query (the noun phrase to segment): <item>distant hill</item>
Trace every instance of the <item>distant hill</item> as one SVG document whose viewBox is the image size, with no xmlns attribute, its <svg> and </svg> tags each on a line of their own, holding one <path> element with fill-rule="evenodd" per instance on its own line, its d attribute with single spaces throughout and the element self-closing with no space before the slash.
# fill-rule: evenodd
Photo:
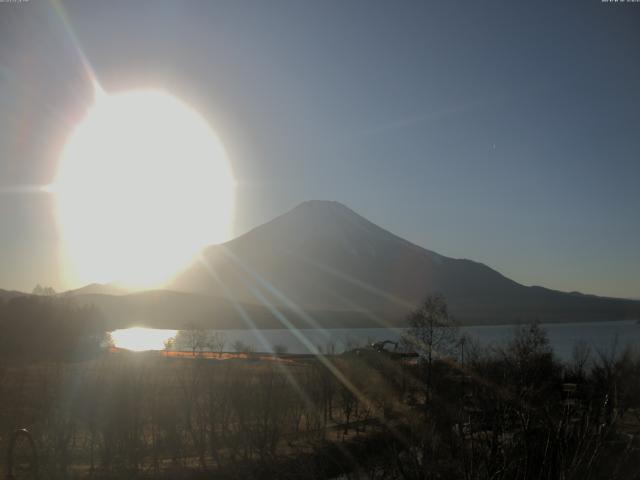
<svg viewBox="0 0 640 480">
<path fill-rule="evenodd" d="M 163 290 L 154 290 L 119 296 L 98 294 L 84 294 L 71 297 L 71 301 L 80 306 L 91 305 L 98 307 L 105 317 L 108 330 L 135 326 L 172 329 L 186 329 L 198 327 L 214 329 L 240 329 L 256 327 L 265 328 L 283 328 L 283 324 L 272 311 L 265 307 L 253 304 L 233 303 L 218 297 Z M 345 328 L 366 326 L 370 321 L 364 313 L 349 311 L 329 311 L 309 312 L 316 322 L 328 328 Z M 315 326 L 308 323 L 300 313 L 289 308 L 279 308 L 278 313 L 291 320 L 292 325 L 302 328 Z"/>
<path fill-rule="evenodd" d="M 192 265 L 169 287 L 174 290 L 265 306 L 297 306 L 308 312 L 331 311 L 353 311 L 368 319 L 365 323 L 372 326 L 378 323 L 401 325 L 408 311 L 429 293 L 443 293 L 454 313 L 463 323 L 509 323 L 536 319 L 547 322 L 601 320 L 640 318 L 640 302 L 557 291 L 535 286 L 523 286 L 485 265 L 471 260 L 450 258 L 408 242 L 365 219 L 340 203 L 324 201 L 310 201 L 302 204 L 285 214 L 225 244 L 206 248 L 203 253 L 203 261 Z"/>
<path fill-rule="evenodd" d="M 83 287 L 76 289 L 63 292 L 62 295 L 67 296 L 71 296 L 92 294 L 113 295 L 124 295 L 132 292 L 124 288 L 111 284 L 92 283 Z"/>
<path fill-rule="evenodd" d="M 30 295 L 28 294 L 23 292 L 12 290 L 11 291 L 0 289 L 0 300 L 7 301 L 13 298 Z"/>
</svg>

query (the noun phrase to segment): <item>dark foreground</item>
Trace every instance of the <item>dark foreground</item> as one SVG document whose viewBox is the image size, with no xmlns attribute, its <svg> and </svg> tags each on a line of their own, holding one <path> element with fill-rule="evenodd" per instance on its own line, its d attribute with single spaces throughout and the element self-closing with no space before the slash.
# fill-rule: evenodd
<svg viewBox="0 0 640 480">
<path fill-rule="evenodd" d="M 563 365 L 555 361 L 543 331 L 535 325 L 515 331 L 513 339 L 502 347 L 484 351 L 462 340 L 450 345 L 449 355 L 415 363 L 372 348 L 350 353 L 266 362 L 252 359 L 167 358 L 157 354 L 110 354 L 76 363 L 5 361 L 0 369 L 0 466 L 6 471 L 8 439 L 11 431 L 25 426 L 31 432 L 38 457 L 39 478 L 258 478 L 320 479 L 324 478 L 411 479 L 448 478 L 475 479 L 527 479 L 640 478 L 640 358 L 628 351 L 591 352 L 586 346 L 577 346 L 572 362 Z M 13 453 L 23 478 L 29 478 L 29 447 L 20 440 Z"/>
</svg>

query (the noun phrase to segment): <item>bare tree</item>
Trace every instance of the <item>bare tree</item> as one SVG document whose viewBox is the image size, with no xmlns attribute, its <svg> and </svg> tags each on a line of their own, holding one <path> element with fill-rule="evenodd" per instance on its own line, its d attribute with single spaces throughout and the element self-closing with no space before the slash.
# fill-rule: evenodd
<svg viewBox="0 0 640 480">
<path fill-rule="evenodd" d="M 450 354 L 456 343 L 457 329 L 450 314 L 444 297 L 440 295 L 430 295 L 415 311 L 410 314 L 408 319 L 409 327 L 402 340 L 407 345 L 425 356 L 427 372 L 426 384 L 427 390 L 430 394 L 433 361 L 435 357 Z"/>
<path fill-rule="evenodd" d="M 33 295 L 46 296 L 55 296 L 56 292 L 52 287 L 48 286 L 42 286 L 38 283 L 34 288 L 32 292 Z"/>
<path fill-rule="evenodd" d="M 280 356 L 286 354 L 288 351 L 287 345 L 277 344 L 273 346 L 273 351 L 276 356 Z"/>
<path fill-rule="evenodd" d="M 581 339 L 576 342 L 573 347 L 571 361 L 568 366 L 568 374 L 576 380 L 583 380 L 587 373 L 588 367 L 591 361 L 591 353 L 592 353 L 590 345 L 585 341 Z"/>
<path fill-rule="evenodd" d="M 170 351 L 174 349 L 176 341 L 175 337 L 170 337 L 163 342 L 165 352 L 166 351 Z"/>
<path fill-rule="evenodd" d="M 237 340 L 232 343 L 232 348 L 238 353 L 243 353 L 248 354 L 252 353 L 254 349 L 253 348 L 252 346 L 246 343 L 241 340 Z"/>
<path fill-rule="evenodd" d="M 215 352 L 220 356 L 224 351 L 227 342 L 226 335 L 222 332 L 214 332 L 209 338 L 208 343 L 211 350 Z"/>
<path fill-rule="evenodd" d="M 182 337 L 187 347 L 191 350 L 194 357 L 195 357 L 197 352 L 202 352 L 207 345 L 207 333 L 204 329 L 200 328 L 194 328 L 180 332 Z"/>
</svg>

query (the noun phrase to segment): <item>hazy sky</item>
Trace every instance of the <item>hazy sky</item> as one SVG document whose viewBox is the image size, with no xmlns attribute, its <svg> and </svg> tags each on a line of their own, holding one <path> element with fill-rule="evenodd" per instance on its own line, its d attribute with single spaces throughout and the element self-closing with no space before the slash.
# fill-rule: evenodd
<svg viewBox="0 0 640 480">
<path fill-rule="evenodd" d="M 227 148 L 238 183 L 235 233 L 242 233 L 308 199 L 335 199 L 400 236 L 445 255 L 479 260 L 522 283 L 615 296 L 640 297 L 640 3 L 608 4 L 597 0 L 532 2 L 323 1 L 85 1 L 54 2 L 33 0 L 22 3 L 0 3 L 0 288 L 30 289 L 38 282 L 61 288 L 58 261 L 58 240 L 51 196 L 18 188 L 52 182 L 65 137 L 91 101 L 91 86 L 79 60 L 82 51 L 106 91 L 145 87 L 164 88 L 193 106 L 210 121 Z"/>
</svg>

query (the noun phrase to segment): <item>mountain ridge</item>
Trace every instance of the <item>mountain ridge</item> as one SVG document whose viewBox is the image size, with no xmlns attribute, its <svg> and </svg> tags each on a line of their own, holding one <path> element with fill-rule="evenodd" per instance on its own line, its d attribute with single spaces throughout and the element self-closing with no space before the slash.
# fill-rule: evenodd
<svg viewBox="0 0 640 480">
<path fill-rule="evenodd" d="M 143 326 L 174 329 L 197 328 L 227 329 L 258 328 L 317 328 L 402 327 L 408 314 L 428 293 L 440 293 L 444 295 L 454 316 L 463 324 L 506 324 L 532 321 L 559 322 L 602 320 L 640 319 L 640 301 L 603 297 L 577 292 L 561 292 L 541 286 L 524 286 L 479 261 L 448 257 L 415 244 L 379 226 L 339 202 L 314 200 L 304 203 L 224 244 L 204 247 L 200 261 L 189 266 L 164 290 L 126 292 L 111 285 L 92 284 L 56 295 L 62 301 L 70 301 L 80 305 L 94 305 L 102 311 L 109 329 Z M 0 290 L 0 298 L 7 300 L 28 294 Z"/>
<path fill-rule="evenodd" d="M 483 263 L 468 259 L 457 259 L 445 256 L 413 243 L 371 222 L 344 205 L 334 201 L 308 201 L 224 244 L 205 247 L 201 262 L 186 269 L 171 287 L 177 290 L 225 296 L 223 291 L 244 302 L 270 302 L 276 305 L 291 303 L 305 309 L 365 310 L 397 325 L 428 293 L 441 293 L 445 295 L 454 313 L 466 323 L 506 323 L 526 316 L 548 321 L 588 319 L 625 318 L 638 316 L 638 303 L 628 300 L 567 293 L 540 287 L 526 286 L 514 281 Z"/>
</svg>

